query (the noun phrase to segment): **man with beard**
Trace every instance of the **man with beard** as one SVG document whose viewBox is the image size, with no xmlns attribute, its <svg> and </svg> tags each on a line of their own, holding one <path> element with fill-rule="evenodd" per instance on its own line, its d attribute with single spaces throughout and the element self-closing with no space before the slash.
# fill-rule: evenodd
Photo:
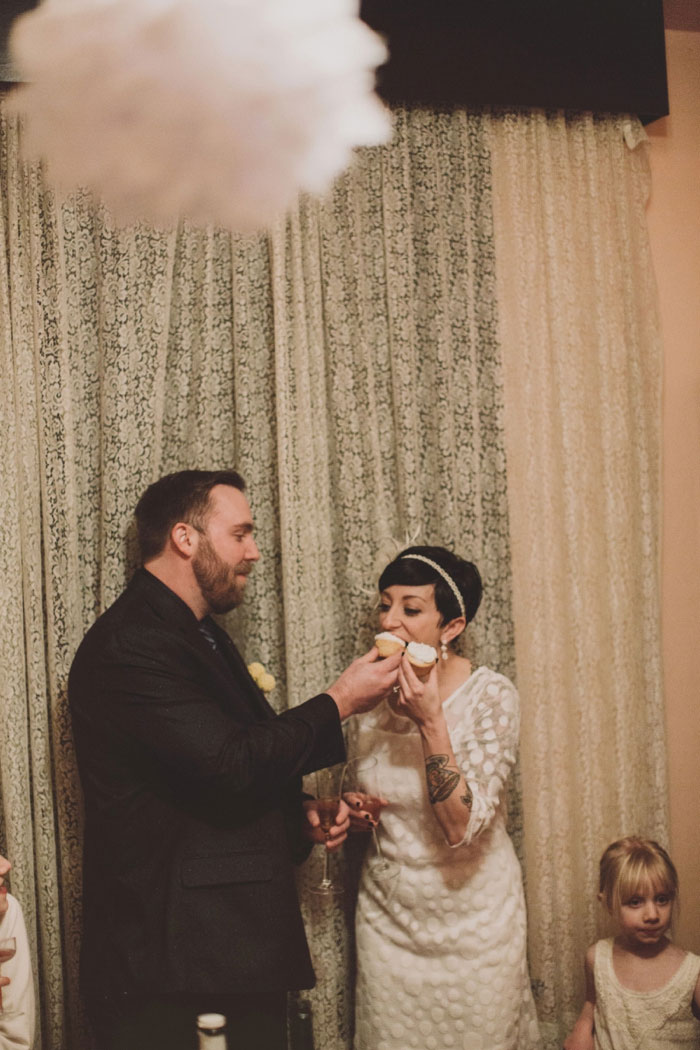
<svg viewBox="0 0 700 1050">
<path fill-rule="evenodd" d="M 325 692 L 277 716 L 255 684 L 230 637 L 210 618 L 241 603 L 248 575 L 259 556 L 243 480 L 235 472 L 182 471 L 151 484 L 135 508 L 143 566 L 120 597 L 90 628 L 74 659 L 68 686 L 77 756 L 85 802 L 81 983 L 100 1050 L 192 1050 L 196 1045 L 196 1014 L 213 1011 L 227 1015 L 230 1050 L 283 1050 L 286 1046 L 286 991 L 312 986 L 314 978 L 295 891 L 294 866 L 306 856 L 312 841 L 324 841 L 313 804 L 302 800 L 301 775 L 345 759 L 341 720 L 374 707 L 396 682 L 399 656 L 379 661 L 375 650 L 353 662 Z M 347 807 L 342 807 L 328 845 L 339 846 L 347 830 Z"/>
</svg>

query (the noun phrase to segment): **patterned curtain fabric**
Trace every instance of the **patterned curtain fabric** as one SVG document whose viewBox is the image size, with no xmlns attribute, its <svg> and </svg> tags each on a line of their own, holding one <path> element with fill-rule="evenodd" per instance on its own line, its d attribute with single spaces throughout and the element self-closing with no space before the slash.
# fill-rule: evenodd
<svg viewBox="0 0 700 1050">
<path fill-rule="evenodd" d="M 121 590 L 135 563 L 131 512 L 142 489 L 161 473 L 190 466 L 237 466 L 248 480 L 262 554 L 243 607 L 229 623 L 248 659 L 262 661 L 279 681 L 271 700 L 281 709 L 321 690 L 367 643 L 377 551 L 387 536 L 445 543 L 476 560 L 487 582 L 486 598 L 469 644 L 481 661 L 513 674 L 514 661 L 501 372 L 498 350 L 489 154 L 482 115 L 398 111 L 393 145 L 363 153 L 326 201 L 306 201 L 268 237 L 232 238 L 221 231 L 118 229 L 82 194 L 58 207 L 37 170 L 24 167 L 19 156 L 20 129 L 4 118 L 0 124 L 1 219 L 0 342 L 3 357 L 0 531 L 6 612 L 2 685 L 6 730 L 0 739 L 3 847 L 16 864 L 13 889 L 22 902 L 37 952 L 45 1050 L 85 1046 L 76 984 L 80 924 L 80 805 L 66 704 L 66 677 L 75 648 L 92 620 Z M 348 1048 L 351 1023 L 351 946 L 345 908 L 320 909 L 306 891 L 317 857 L 300 881 L 320 983 L 313 997 L 317 1044 L 327 1050 Z M 519 825 L 518 790 L 512 798 L 513 824 Z"/>
<path fill-rule="evenodd" d="M 489 587 L 472 639 L 482 661 L 512 672 L 512 632 L 500 374 L 496 337 L 495 282 L 488 155 L 481 117 L 416 112 L 397 115 L 396 140 L 390 149 L 366 152 L 324 205 L 306 204 L 272 240 L 272 268 L 275 299 L 280 512 L 288 694 L 293 701 L 314 692 L 372 640 L 364 627 L 376 577 L 374 565 L 382 537 L 415 534 L 452 546 L 472 557 L 482 568 Z M 338 954 L 337 944 L 344 944 L 345 908 L 325 905 L 304 891 L 305 915 L 321 983 L 313 998 L 318 1047 L 346 1046 L 351 967 Z M 304 889 L 319 878 L 318 857 L 303 874 Z M 517 825 L 519 809 L 514 797 L 510 811 Z"/>
<path fill-rule="evenodd" d="M 547 1047 L 558 1048 L 582 1005 L 584 950 L 605 930 L 597 899 L 597 862 L 606 844 L 623 835 L 639 833 L 667 841 L 665 738 L 661 692 L 659 598 L 660 333 L 645 218 L 649 181 L 644 133 L 636 119 L 511 113 L 492 116 L 488 134 L 492 153 L 499 313 L 505 384 L 505 413 L 518 683 L 523 705 L 521 751 L 531 966 Z"/>
</svg>

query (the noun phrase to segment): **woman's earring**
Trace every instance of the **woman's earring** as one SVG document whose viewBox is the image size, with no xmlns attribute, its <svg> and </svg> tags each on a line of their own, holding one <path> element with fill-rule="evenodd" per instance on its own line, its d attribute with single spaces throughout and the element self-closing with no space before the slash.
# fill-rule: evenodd
<svg viewBox="0 0 700 1050">
<path fill-rule="evenodd" d="M 441 652 L 441 657 L 445 662 L 448 658 L 448 654 L 447 643 L 441 638 L 440 646 Z"/>
</svg>

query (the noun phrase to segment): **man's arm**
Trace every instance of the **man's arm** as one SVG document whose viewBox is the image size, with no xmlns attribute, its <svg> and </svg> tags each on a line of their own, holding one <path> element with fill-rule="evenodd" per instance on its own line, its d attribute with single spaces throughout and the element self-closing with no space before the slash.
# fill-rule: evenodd
<svg viewBox="0 0 700 1050">
<path fill-rule="evenodd" d="M 121 751 L 144 763 L 155 760 L 178 776 L 219 797 L 223 791 L 229 800 L 273 797 L 294 777 L 342 761 L 346 753 L 339 719 L 355 710 L 364 710 L 378 702 L 393 677 L 389 661 L 378 661 L 369 654 L 354 662 L 331 688 L 337 693 L 320 695 L 273 718 L 255 723 L 236 717 L 237 698 L 233 697 L 230 711 L 201 682 L 196 667 L 185 659 L 178 639 L 164 634 L 155 648 L 152 637 L 139 647 L 138 641 L 130 637 L 131 646 L 120 645 L 119 654 L 129 651 L 130 656 L 74 663 L 69 689 L 78 742 L 82 733 L 90 735 L 82 754 L 84 766 L 90 766 L 92 743 L 101 736 L 109 753 Z"/>
</svg>

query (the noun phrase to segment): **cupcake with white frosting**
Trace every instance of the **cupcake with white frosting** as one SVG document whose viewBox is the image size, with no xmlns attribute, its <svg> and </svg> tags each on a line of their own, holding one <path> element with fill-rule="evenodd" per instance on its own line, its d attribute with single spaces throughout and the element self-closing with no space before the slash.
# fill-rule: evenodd
<svg viewBox="0 0 700 1050">
<path fill-rule="evenodd" d="M 407 644 L 406 654 L 416 675 L 422 679 L 426 679 L 437 660 L 437 652 L 433 646 L 413 641 Z"/>
<path fill-rule="evenodd" d="M 405 648 L 406 644 L 403 640 L 391 632 L 381 632 L 375 636 L 374 642 L 381 658 L 385 658 L 400 650 Z"/>
</svg>

